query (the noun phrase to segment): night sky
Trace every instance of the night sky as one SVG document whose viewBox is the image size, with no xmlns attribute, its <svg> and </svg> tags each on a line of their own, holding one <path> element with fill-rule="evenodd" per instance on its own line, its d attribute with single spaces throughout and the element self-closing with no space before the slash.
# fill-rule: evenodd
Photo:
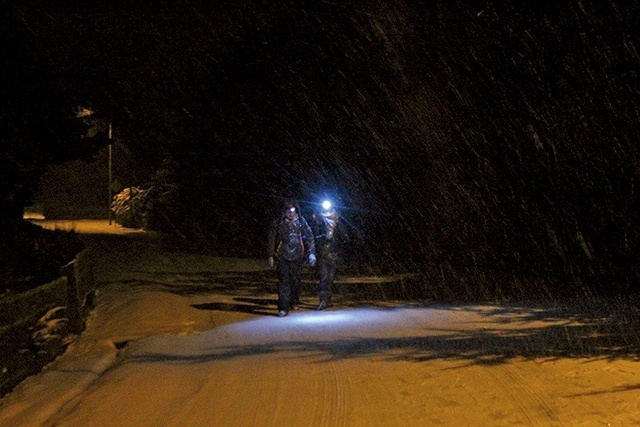
<svg viewBox="0 0 640 427">
<path fill-rule="evenodd" d="M 116 138 L 149 175 L 148 181 L 167 176 L 180 190 L 173 218 L 186 235 L 208 235 L 240 245 L 261 246 L 267 221 L 284 197 L 297 198 L 308 212 L 325 193 L 337 198 L 360 249 L 379 265 L 410 262 L 439 277 L 473 278 L 477 282 L 509 281 L 511 286 L 486 291 L 510 293 L 522 281 L 555 281 L 581 289 L 614 288 L 625 292 L 636 287 L 638 262 L 637 201 L 640 44 L 634 30 L 638 17 L 638 3 L 560 1 L 551 6 L 520 6 L 520 2 L 322 1 L 120 2 L 73 2 L 29 1 L 5 7 L 10 54 L 3 63 L 14 70 L 6 91 L 22 113 L 37 105 L 71 113 L 78 105 L 88 106 L 114 125 Z M 22 121 L 38 128 L 41 122 L 32 112 Z M 39 151 L 37 138 L 22 138 L 33 151 Z M 9 134 L 20 135 L 14 121 Z"/>
</svg>

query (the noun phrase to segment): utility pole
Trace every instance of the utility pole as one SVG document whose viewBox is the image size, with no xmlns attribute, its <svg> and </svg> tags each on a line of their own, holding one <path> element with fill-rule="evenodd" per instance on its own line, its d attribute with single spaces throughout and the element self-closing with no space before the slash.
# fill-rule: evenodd
<svg viewBox="0 0 640 427">
<path fill-rule="evenodd" d="M 111 208 L 112 200 L 112 123 L 109 123 L 108 136 L 109 141 L 108 144 L 108 215 L 109 225 L 113 224 L 112 223 L 112 212 Z"/>
</svg>

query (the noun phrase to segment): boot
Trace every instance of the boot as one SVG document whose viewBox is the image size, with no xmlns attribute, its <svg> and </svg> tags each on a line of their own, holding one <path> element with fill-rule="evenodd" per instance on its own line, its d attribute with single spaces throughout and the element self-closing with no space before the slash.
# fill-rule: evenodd
<svg viewBox="0 0 640 427">
<path fill-rule="evenodd" d="M 327 306 L 328 305 L 326 301 L 325 300 L 321 300 L 317 306 L 316 306 L 315 310 L 319 311 L 324 310 Z"/>
</svg>

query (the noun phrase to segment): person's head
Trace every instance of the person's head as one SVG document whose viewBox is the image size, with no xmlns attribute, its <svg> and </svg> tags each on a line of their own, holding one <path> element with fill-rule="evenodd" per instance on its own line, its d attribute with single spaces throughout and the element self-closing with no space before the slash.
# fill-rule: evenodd
<svg viewBox="0 0 640 427">
<path fill-rule="evenodd" d="M 322 203 L 322 208 L 320 214 L 323 218 L 327 218 L 336 219 L 339 217 L 338 213 L 330 201 L 327 200 Z"/>
<path fill-rule="evenodd" d="M 283 204 L 284 210 L 284 214 L 288 219 L 293 220 L 298 214 L 298 207 L 296 203 L 291 201 L 288 201 Z"/>
</svg>

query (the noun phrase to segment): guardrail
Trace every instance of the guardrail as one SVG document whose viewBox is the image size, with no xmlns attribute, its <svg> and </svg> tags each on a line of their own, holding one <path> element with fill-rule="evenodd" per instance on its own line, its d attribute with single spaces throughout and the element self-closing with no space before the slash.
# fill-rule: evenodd
<svg viewBox="0 0 640 427">
<path fill-rule="evenodd" d="M 66 279 L 66 303 L 68 322 L 68 328 L 71 333 L 80 333 L 84 328 L 86 319 L 94 303 L 95 291 L 95 283 L 92 258 L 89 251 L 85 249 L 78 254 L 75 259 L 60 269 L 61 273 Z"/>
<path fill-rule="evenodd" d="M 67 337 L 71 334 L 78 334 L 84 329 L 87 318 L 94 304 L 95 292 L 95 283 L 91 253 L 85 249 L 78 254 L 72 261 L 60 269 L 61 277 L 53 281 L 21 293 L 6 295 L 0 298 L 0 359 L 0 398 L 25 378 L 38 372 L 41 368 L 63 352 L 68 342 Z M 42 319 L 52 314 L 58 319 L 63 320 L 61 329 L 56 330 L 54 339 L 43 343 L 38 341 L 36 335 Z M 53 310 L 62 306 L 65 310 Z"/>
<path fill-rule="evenodd" d="M 0 299 L 0 326 L 24 322 L 33 319 L 37 320 L 49 310 L 59 306 L 65 306 L 68 319 L 68 327 L 71 333 L 81 332 L 87 317 L 94 303 L 95 287 L 93 264 L 89 251 L 85 249 L 78 254 L 72 261 L 60 269 L 61 277 L 53 281 L 30 290 L 13 295 L 9 295 Z"/>
</svg>

